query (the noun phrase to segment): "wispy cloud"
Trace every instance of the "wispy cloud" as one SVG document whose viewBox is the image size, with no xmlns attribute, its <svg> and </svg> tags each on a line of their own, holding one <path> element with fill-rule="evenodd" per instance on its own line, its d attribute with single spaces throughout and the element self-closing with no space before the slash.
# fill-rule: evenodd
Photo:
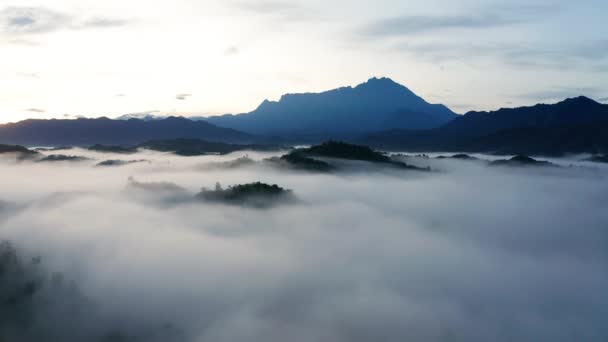
<svg viewBox="0 0 608 342">
<path fill-rule="evenodd" d="M 380 19 L 367 25 L 361 31 L 364 35 L 378 37 L 404 36 L 446 30 L 462 29 L 465 30 L 485 29 L 522 23 L 530 20 L 535 19 L 539 16 L 555 12 L 558 8 L 554 6 L 502 6 L 504 7 L 474 11 L 470 11 L 474 13 L 446 15 L 429 15 L 425 14 L 403 15 Z"/>
<path fill-rule="evenodd" d="M 238 47 L 236 46 L 231 46 L 227 48 L 226 48 L 224 52 L 224 55 L 227 56 L 231 56 L 239 54 L 240 51 Z"/>
<path fill-rule="evenodd" d="M 296 3 L 284 1 L 263 1 L 242 1 L 233 3 L 234 8 L 243 11 L 260 15 L 270 16 L 277 20 L 293 22 L 310 20 L 314 20 L 318 19 L 319 15 L 318 11 L 308 7 L 306 7 Z"/>
<path fill-rule="evenodd" d="M 41 113 L 45 113 L 46 111 L 42 109 L 36 108 L 31 108 L 24 110 L 28 112 Z"/>
<path fill-rule="evenodd" d="M 77 26 L 79 28 L 104 28 L 119 27 L 124 26 L 129 24 L 129 21 L 124 19 L 110 18 L 96 17 L 84 21 Z"/>
<path fill-rule="evenodd" d="M 37 79 L 41 77 L 40 76 L 38 73 L 28 72 L 30 73 L 24 72 L 19 72 L 15 74 L 21 78 Z"/>
<path fill-rule="evenodd" d="M 176 98 L 178 100 L 185 100 L 190 97 L 192 96 L 192 94 L 188 94 L 184 93 L 185 94 L 180 94 L 176 95 L 175 99 Z"/>
<path fill-rule="evenodd" d="M 400 42 L 391 45 L 389 49 L 407 54 L 411 57 L 433 63 L 442 63 L 454 61 L 459 62 L 477 62 L 484 59 L 493 59 L 507 66 L 519 68 L 554 69 L 558 70 L 575 69 L 595 70 L 601 72 L 600 68 L 608 62 L 608 41 L 594 41 L 582 43 L 554 45 L 548 43 L 526 44 L 498 43 L 491 42 L 459 43 L 440 40 L 431 42 Z"/>
<path fill-rule="evenodd" d="M 127 25 L 129 22 L 123 19 L 98 17 L 88 18 L 81 19 L 66 13 L 60 12 L 44 7 L 7 7 L 0 11 L 0 33 L 11 36 L 19 36 L 49 33 L 61 30 L 77 30 L 95 28 L 107 28 Z M 21 38 L 16 38 L 9 41 L 14 44 L 31 44 L 31 41 Z"/>
<path fill-rule="evenodd" d="M 484 28 L 507 25 L 517 22 L 516 20 L 502 17 L 494 14 L 480 16 L 467 15 L 459 16 L 403 16 L 385 19 L 373 23 L 363 30 L 364 34 L 375 36 L 396 36 L 409 35 L 445 29 L 467 29 Z"/>
<path fill-rule="evenodd" d="M 526 92 L 517 96 L 518 98 L 531 100 L 536 101 L 560 101 L 569 98 L 580 96 L 586 96 L 592 98 L 597 98 L 604 90 L 597 87 L 576 87 L 563 86 L 550 89 L 539 91 Z M 599 101 L 603 101 L 600 98 Z"/>
<path fill-rule="evenodd" d="M 72 19 L 70 16 L 42 7 L 8 7 L 0 11 L 0 29 L 6 33 L 13 34 L 28 34 L 52 32 L 71 25 Z"/>
</svg>

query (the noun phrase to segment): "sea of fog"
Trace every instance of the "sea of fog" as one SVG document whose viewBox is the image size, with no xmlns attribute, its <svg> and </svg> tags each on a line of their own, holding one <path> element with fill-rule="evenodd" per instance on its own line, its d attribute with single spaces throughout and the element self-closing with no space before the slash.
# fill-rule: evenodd
<svg viewBox="0 0 608 342">
<path fill-rule="evenodd" d="M 44 163 L 0 159 L 0 240 L 11 242 L 23 267 L 14 277 L 38 279 L 32 295 L 13 294 L 22 286 L 6 280 L 6 270 L 0 269 L 0 338 L 9 341 L 149 341 L 219 342 L 260 341 L 322 342 L 391 341 L 608 341 L 608 167 L 581 161 L 579 157 L 551 160 L 564 168 L 490 168 L 483 162 L 401 156 L 406 163 L 433 168 L 433 172 L 399 170 L 353 162 L 335 174 L 318 174 L 277 169 L 262 162 L 232 169 L 221 163 L 246 155 L 259 162 L 273 154 L 242 152 L 224 156 L 185 157 L 146 151 L 130 155 L 106 154 L 76 149 L 51 152 L 90 157 L 91 161 Z M 173 184 L 185 190 L 179 196 L 193 196 L 202 188 L 260 181 L 292 189 L 296 202 L 263 209 L 190 201 L 176 201 L 171 191 L 133 191 L 128 178 L 143 183 Z M 145 159 L 150 161 L 112 168 L 94 166 L 105 159 Z"/>
</svg>

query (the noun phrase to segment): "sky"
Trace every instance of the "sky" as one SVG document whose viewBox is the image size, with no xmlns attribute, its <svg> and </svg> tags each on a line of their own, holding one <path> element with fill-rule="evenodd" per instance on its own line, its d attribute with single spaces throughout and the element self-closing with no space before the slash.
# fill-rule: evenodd
<svg viewBox="0 0 608 342">
<path fill-rule="evenodd" d="M 0 0 L 0 122 L 12 122 L 30 118 L 114 117 L 133 113 L 207 115 L 248 112 L 254 109 L 265 99 L 276 100 L 284 93 L 315 92 L 361 83 L 374 76 L 389 77 L 406 86 L 429 102 L 442 103 L 459 113 L 558 101 L 567 97 L 585 95 L 601 102 L 608 102 L 608 2 L 601 0 L 566 1 L 562 0 L 513 1 L 483 0 L 333 0 L 184 0 L 162 1 L 126 0 Z"/>
</svg>

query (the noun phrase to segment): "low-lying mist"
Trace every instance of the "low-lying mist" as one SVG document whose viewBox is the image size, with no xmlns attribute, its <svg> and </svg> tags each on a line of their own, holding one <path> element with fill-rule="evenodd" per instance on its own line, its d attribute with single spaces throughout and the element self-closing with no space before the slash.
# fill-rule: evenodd
<svg viewBox="0 0 608 342">
<path fill-rule="evenodd" d="M 585 164 L 561 168 L 492 168 L 482 162 L 445 159 L 407 158 L 408 162 L 433 169 L 431 173 L 392 169 L 357 162 L 346 163 L 342 171 L 330 174 L 289 171 L 261 161 L 273 154 L 250 152 L 247 156 L 257 162 L 232 168 L 226 162 L 245 155 L 186 157 L 146 151 L 128 155 L 106 154 L 77 149 L 58 152 L 90 158 L 83 161 L 40 163 L 5 159 L 0 161 L 0 239 L 11 243 L 0 247 L 0 340 L 15 341 L 295 341 L 606 341 L 608 337 L 608 209 L 608 169 Z M 219 182 L 224 186 L 261 181 L 291 189 L 297 201 L 265 209 L 174 199 L 187 198 Z M 98 167 L 97 162 L 116 159 L 150 161 L 119 166 Z M 143 184 L 165 185 L 139 191 L 130 186 L 129 178 Z M 569 160 L 554 160 L 564 165 L 575 163 Z"/>
</svg>

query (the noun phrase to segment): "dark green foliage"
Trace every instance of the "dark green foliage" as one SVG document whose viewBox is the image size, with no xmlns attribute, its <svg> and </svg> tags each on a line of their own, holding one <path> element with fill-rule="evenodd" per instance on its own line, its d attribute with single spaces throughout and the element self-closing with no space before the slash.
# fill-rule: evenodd
<svg viewBox="0 0 608 342">
<path fill-rule="evenodd" d="M 114 153 L 129 154 L 138 152 L 136 147 L 125 146 L 111 145 L 107 145 L 95 144 L 97 145 L 90 146 L 88 149 L 93 151 L 110 153 Z"/>
<path fill-rule="evenodd" d="M 409 165 L 403 162 L 397 161 L 382 153 L 374 150 L 367 146 L 357 145 L 334 141 L 329 141 L 319 145 L 313 146 L 309 148 L 294 151 L 290 154 L 296 156 L 296 162 L 300 155 L 311 160 L 299 160 L 303 163 L 312 164 L 314 159 L 308 158 L 311 156 L 358 161 L 362 161 L 387 165 L 403 169 L 423 171 L 429 171 L 429 168 L 421 168 Z M 332 166 L 326 163 L 327 165 Z"/>
<path fill-rule="evenodd" d="M 132 329 L 118 317 L 107 317 L 100 313 L 94 303 L 82 294 L 74 282 L 66 280 L 62 273 L 54 273 L 47 271 L 40 257 L 24 257 L 22 253 L 9 242 L 0 242 L 0 342 L 27 342 L 50 341 L 75 342 L 86 341 L 98 342 L 123 341 L 136 342 L 185 341 L 183 334 L 171 324 L 145 322 Z"/>
<path fill-rule="evenodd" d="M 34 324 L 35 307 L 34 298 L 37 292 L 41 289 L 44 279 L 39 267 L 39 259 L 24 260 L 17 254 L 17 250 L 9 243 L 5 241 L 0 243 L 0 318 L 0 340 L 5 339 L 10 340 L 10 337 L 19 336 L 19 332 L 27 329 Z"/>
<path fill-rule="evenodd" d="M 300 150 L 302 154 L 332 158 L 365 161 L 381 163 L 387 163 L 391 161 L 389 157 L 366 146 L 349 144 L 343 142 L 329 141 L 319 145 L 313 146 L 309 148 Z"/>
<path fill-rule="evenodd" d="M 139 182 L 132 177 L 129 177 L 128 182 L 128 187 L 132 189 L 139 190 L 149 191 L 154 192 L 166 192 L 185 193 L 186 191 L 185 189 L 173 183 L 167 182 L 155 182 L 147 183 Z"/>
<path fill-rule="evenodd" d="M 310 171 L 325 172 L 329 172 L 333 170 L 333 167 L 327 162 L 307 157 L 298 151 L 294 151 L 279 158 L 279 160 L 285 162 L 290 166 L 296 169 Z"/>
<path fill-rule="evenodd" d="M 489 164 L 491 166 L 511 166 L 516 167 L 533 166 L 537 167 L 538 166 L 556 166 L 555 164 L 545 161 L 539 161 L 527 156 L 522 155 L 518 155 L 510 159 L 498 160 L 494 161 Z"/>
<path fill-rule="evenodd" d="M 255 161 L 247 155 L 235 159 L 223 162 L 209 163 L 204 164 L 199 167 L 202 169 L 236 169 L 242 167 L 249 166 L 255 164 Z"/>
<path fill-rule="evenodd" d="M 4 145 L 0 144 L 0 154 L 5 153 L 16 153 L 29 154 L 33 155 L 38 153 L 35 151 L 30 150 L 23 146 L 15 145 Z"/>
<path fill-rule="evenodd" d="M 100 162 L 95 166 L 98 166 L 103 167 L 122 166 L 130 164 L 139 163 L 150 162 L 150 161 L 143 159 L 141 160 L 108 160 Z"/>
<path fill-rule="evenodd" d="M 275 196 L 284 194 L 289 191 L 275 184 L 271 185 L 259 182 L 255 183 L 236 185 L 225 191 L 225 198 L 237 200 L 245 198 L 249 196 L 255 196 L 259 195 L 266 196 Z"/>
<path fill-rule="evenodd" d="M 471 156 L 467 154 L 454 154 L 456 155 L 448 156 L 440 156 L 435 159 L 450 159 L 469 160 L 478 160 L 478 158 Z"/>
<path fill-rule="evenodd" d="M 41 159 L 37 160 L 37 162 L 60 162 L 65 161 L 76 162 L 80 162 L 89 160 L 89 158 L 84 157 L 80 156 L 58 155 L 49 155 Z"/>
<path fill-rule="evenodd" d="M 0 144 L 0 154 L 12 154 L 16 155 L 17 160 L 33 159 L 39 155 L 39 153 L 35 151 L 29 149 L 23 146 L 15 145 L 6 145 Z"/>
<path fill-rule="evenodd" d="M 244 145 L 213 142 L 197 139 L 173 139 L 171 140 L 162 140 L 150 141 L 140 145 L 139 147 L 161 152 L 171 152 L 181 156 L 195 156 L 215 154 L 228 154 L 233 152 L 249 150 L 256 151 L 277 151 L 281 149 L 281 147 L 269 145 Z"/>
<path fill-rule="evenodd" d="M 275 201 L 282 199 L 286 199 L 292 194 L 291 190 L 287 190 L 277 185 L 271 185 L 259 182 L 244 184 L 232 186 L 223 190 L 220 184 L 216 184 L 215 190 L 211 190 L 203 189 L 196 197 L 201 200 L 247 205 L 258 207 L 266 207 L 278 203 Z"/>
</svg>

